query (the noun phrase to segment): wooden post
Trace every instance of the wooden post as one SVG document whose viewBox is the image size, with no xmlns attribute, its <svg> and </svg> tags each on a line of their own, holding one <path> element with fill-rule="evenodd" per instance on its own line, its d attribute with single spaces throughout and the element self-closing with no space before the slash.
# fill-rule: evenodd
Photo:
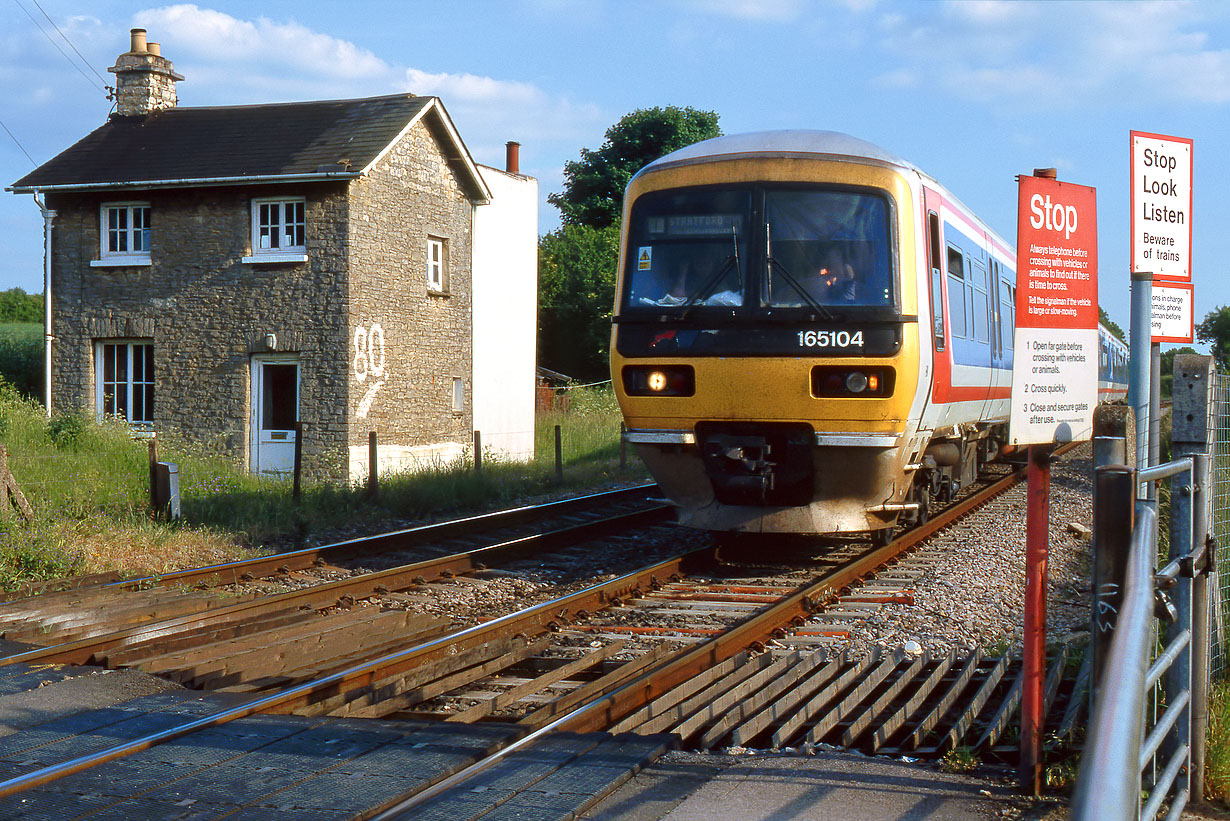
<svg viewBox="0 0 1230 821">
<path fill-rule="evenodd" d="M 375 499 L 378 492 L 378 457 L 377 434 L 374 430 L 369 433 L 369 469 L 367 495 L 369 499 Z"/>
<path fill-rule="evenodd" d="M 473 432 L 474 448 L 474 465 L 476 473 L 482 474 L 482 446 L 481 433 L 478 429 Z"/>
<path fill-rule="evenodd" d="M 157 439 L 156 434 L 148 440 L 149 478 L 149 483 L 150 505 L 152 515 L 157 516 L 161 506 L 157 486 L 157 465 L 159 458 Z"/>
<path fill-rule="evenodd" d="M 298 502 L 301 494 L 302 443 L 305 426 L 301 421 L 296 421 L 294 428 L 295 434 L 293 472 L 293 482 L 292 497 L 293 501 Z"/>
<path fill-rule="evenodd" d="M 625 423 L 621 421 L 620 426 L 619 451 L 620 452 L 619 461 L 619 466 L 621 471 L 626 469 L 627 465 L 627 453 L 626 442 L 624 436 L 626 429 Z"/>
<path fill-rule="evenodd" d="M 554 428 L 555 464 L 556 483 L 563 483 L 563 478 L 562 442 L 561 431 L 561 426 L 557 424 Z"/>
<path fill-rule="evenodd" d="M 0 518 L 8 520 L 11 516 L 11 512 L 9 490 L 9 471 L 7 461 L 7 448 L 5 444 L 0 444 Z"/>
</svg>

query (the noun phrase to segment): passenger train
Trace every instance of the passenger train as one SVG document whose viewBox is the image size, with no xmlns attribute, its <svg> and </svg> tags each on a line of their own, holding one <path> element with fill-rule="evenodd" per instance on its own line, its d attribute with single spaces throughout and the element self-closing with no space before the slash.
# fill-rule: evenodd
<svg viewBox="0 0 1230 821">
<path fill-rule="evenodd" d="M 787 131 L 725 136 L 695 144 L 650 163 L 630 181 L 625 199 L 611 354 L 612 377 L 631 442 L 687 526 L 722 532 L 862 534 L 887 542 L 897 526 L 924 522 L 932 505 L 974 480 L 981 465 L 1005 454 L 1011 383 L 1016 282 L 1014 249 L 935 180 L 908 162 L 864 141 L 835 132 Z M 1119 339 L 1100 329 L 1100 399 L 1123 397 L 1126 391 L 1127 348 Z"/>
</svg>

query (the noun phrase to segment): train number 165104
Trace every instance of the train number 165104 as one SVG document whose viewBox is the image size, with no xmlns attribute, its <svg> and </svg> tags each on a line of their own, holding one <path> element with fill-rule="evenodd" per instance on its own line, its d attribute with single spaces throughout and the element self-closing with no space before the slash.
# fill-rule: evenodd
<svg viewBox="0 0 1230 821">
<path fill-rule="evenodd" d="M 809 347 L 828 348 L 836 347 L 843 348 L 855 346 L 860 348 L 863 344 L 863 334 L 862 330 L 856 331 L 809 330 L 798 332 L 798 342 L 800 347 L 809 348 Z"/>
</svg>

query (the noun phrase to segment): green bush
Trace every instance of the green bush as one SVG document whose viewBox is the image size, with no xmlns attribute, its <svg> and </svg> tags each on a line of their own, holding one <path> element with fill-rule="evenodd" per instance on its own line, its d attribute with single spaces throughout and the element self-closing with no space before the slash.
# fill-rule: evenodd
<svg viewBox="0 0 1230 821">
<path fill-rule="evenodd" d="M 17 388 L 26 397 L 41 397 L 43 390 L 43 362 L 44 344 L 41 324 L 18 323 L 0 324 L 0 378 Z"/>
</svg>

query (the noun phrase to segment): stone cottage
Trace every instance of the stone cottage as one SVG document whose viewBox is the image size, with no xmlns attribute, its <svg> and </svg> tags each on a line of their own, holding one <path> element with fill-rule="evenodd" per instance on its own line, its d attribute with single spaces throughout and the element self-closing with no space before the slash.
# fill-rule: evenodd
<svg viewBox="0 0 1230 821">
<path fill-rule="evenodd" d="M 379 436 L 382 470 L 458 456 L 472 443 L 477 418 L 488 446 L 516 457 L 532 455 L 536 265 L 536 183 L 512 167 L 502 171 L 475 164 L 439 99 L 405 94 L 347 100 L 194 108 L 177 106 L 175 69 L 140 29 L 133 29 L 131 47 L 110 70 L 116 74 L 116 110 L 103 126 L 9 187 L 13 192 L 41 195 L 54 215 L 49 243 L 53 405 L 124 417 L 137 430 L 173 432 L 238 457 L 255 472 L 285 472 L 293 462 L 296 422 L 303 423 L 302 461 L 308 474 L 361 477 L 366 473 L 368 432 Z"/>
</svg>

